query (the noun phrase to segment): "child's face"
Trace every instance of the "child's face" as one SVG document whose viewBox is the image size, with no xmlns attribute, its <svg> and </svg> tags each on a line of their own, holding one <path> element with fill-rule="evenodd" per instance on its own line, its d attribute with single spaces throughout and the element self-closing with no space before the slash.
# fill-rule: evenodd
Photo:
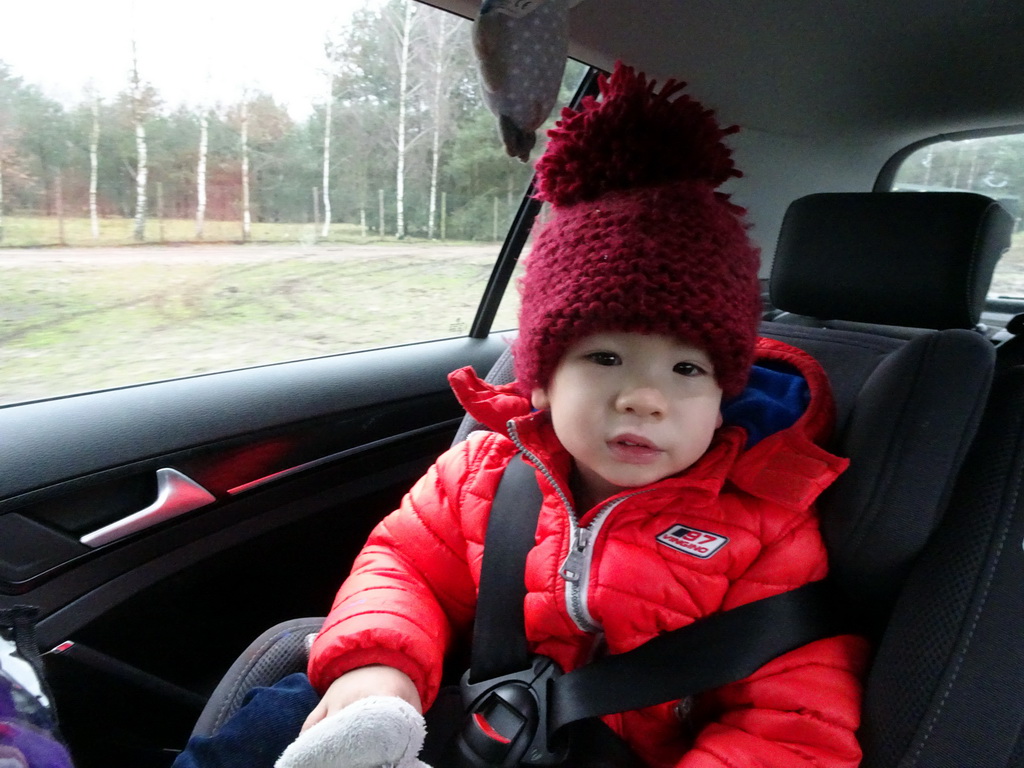
<svg viewBox="0 0 1024 768">
<path fill-rule="evenodd" d="M 710 357 L 702 350 L 668 336 L 617 332 L 591 335 L 572 345 L 565 353 L 546 388 L 534 389 L 531 400 L 535 408 L 550 408 L 555 434 L 575 459 L 583 498 L 577 501 L 590 506 L 626 488 L 640 487 L 677 473 L 691 466 L 704 454 L 722 420 L 720 410 L 722 391 L 715 379 Z"/>
</svg>

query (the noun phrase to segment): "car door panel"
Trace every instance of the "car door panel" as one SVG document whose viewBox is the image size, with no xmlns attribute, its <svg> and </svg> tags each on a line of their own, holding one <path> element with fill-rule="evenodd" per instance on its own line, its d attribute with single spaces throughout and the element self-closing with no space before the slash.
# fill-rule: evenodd
<svg viewBox="0 0 1024 768">
<path fill-rule="evenodd" d="M 496 335 L 484 340 L 460 339 L 406 346 L 149 385 L 0 409 L 0 490 L 0 605 L 31 604 L 40 607 L 39 646 L 60 649 L 47 657 L 73 749 L 84 765 L 115 748 L 136 765 L 167 764 L 166 747 L 180 747 L 203 699 L 237 655 L 265 627 L 293 616 L 324 613 L 367 533 L 450 442 L 463 413 L 447 387 L 446 373 L 467 363 L 484 373 L 505 347 Z M 155 504 L 159 474 L 186 477 L 211 497 L 180 514 L 98 543 L 88 535 Z M 97 711 L 100 701 L 115 701 L 125 738 L 110 734 L 107 710 Z"/>
</svg>

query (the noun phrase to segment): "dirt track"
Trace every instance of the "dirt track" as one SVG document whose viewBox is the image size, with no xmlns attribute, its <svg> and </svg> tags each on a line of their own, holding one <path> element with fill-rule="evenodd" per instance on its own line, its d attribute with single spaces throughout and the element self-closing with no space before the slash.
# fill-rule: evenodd
<svg viewBox="0 0 1024 768">
<path fill-rule="evenodd" d="M 31 248 L 0 248 L 0 267 L 23 267 L 30 263 L 35 266 L 64 265 L 70 263 L 104 265 L 134 263 L 170 264 L 193 263 L 257 263 L 297 258 L 332 262 L 340 259 L 391 260 L 412 257 L 429 260 L 444 260 L 486 257 L 494 260 L 499 247 L 492 243 L 484 245 L 455 245 L 383 243 L 369 244 L 304 245 L 300 244 L 254 244 L 248 245 L 224 244 L 99 247 Z"/>
</svg>

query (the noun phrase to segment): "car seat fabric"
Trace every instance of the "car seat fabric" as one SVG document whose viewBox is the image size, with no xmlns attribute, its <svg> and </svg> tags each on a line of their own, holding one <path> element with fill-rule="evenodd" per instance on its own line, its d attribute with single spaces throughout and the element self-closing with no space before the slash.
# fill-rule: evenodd
<svg viewBox="0 0 1024 768">
<path fill-rule="evenodd" d="M 305 673 L 307 664 L 309 644 L 313 635 L 320 631 L 324 617 L 295 619 L 280 623 L 264 632 L 238 657 L 211 695 L 192 732 L 192 736 L 210 736 L 216 733 L 226 721 L 241 708 L 247 693 L 257 687 L 270 686 L 290 674 L 298 672 Z"/>
<path fill-rule="evenodd" d="M 818 325 L 839 320 L 839 327 L 852 328 L 851 322 L 890 327 L 882 331 L 905 335 L 905 328 L 974 328 L 979 322 L 995 264 L 1009 245 L 1015 221 L 1005 208 L 987 196 L 965 192 L 872 192 L 868 193 L 821 193 L 800 198 L 790 205 L 780 230 L 770 283 L 771 304 L 788 314 L 779 318 L 785 322 Z"/>
<path fill-rule="evenodd" d="M 830 555 L 830 573 L 856 601 L 881 618 L 891 604 L 908 569 L 938 523 L 981 418 L 994 366 L 994 348 L 977 333 L 955 329 L 923 334 L 905 342 L 863 333 L 765 323 L 761 332 L 805 349 L 822 363 L 835 385 L 838 419 L 833 451 L 853 459 L 849 468 L 819 499 L 823 532 Z"/>
<path fill-rule="evenodd" d="M 1024 666 L 1019 645 L 1024 634 L 1024 613 L 1021 609 L 1021 588 L 1024 583 L 1024 495 L 1024 367 L 1002 373 L 994 388 L 991 403 L 952 498 L 949 511 L 908 578 L 878 650 L 868 683 L 861 737 L 865 750 L 864 768 L 950 768 L 1024 765 Z"/>
<path fill-rule="evenodd" d="M 206 734 L 193 734 L 184 750 L 176 756 L 170 768 L 269 768 L 274 765 L 285 750 L 294 742 L 307 715 L 318 704 L 319 696 L 304 673 L 291 673 L 274 682 L 272 686 L 257 685 L 248 690 L 236 715 L 226 720 L 211 738 Z"/>
</svg>

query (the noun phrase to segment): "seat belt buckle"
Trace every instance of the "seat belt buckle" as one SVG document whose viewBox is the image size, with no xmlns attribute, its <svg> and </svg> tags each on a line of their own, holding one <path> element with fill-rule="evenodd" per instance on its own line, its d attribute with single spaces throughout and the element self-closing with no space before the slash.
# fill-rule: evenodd
<svg viewBox="0 0 1024 768">
<path fill-rule="evenodd" d="M 460 686 L 466 719 L 457 739 L 457 749 L 464 764 L 481 768 L 513 768 L 517 766 L 554 766 L 564 762 L 568 753 L 568 744 L 564 738 L 553 744 L 549 743 L 548 717 L 551 682 L 561 675 L 560 669 L 550 658 L 538 655 L 532 658 L 531 667 L 522 671 L 474 683 L 469 682 L 469 670 L 463 676 Z"/>
</svg>

